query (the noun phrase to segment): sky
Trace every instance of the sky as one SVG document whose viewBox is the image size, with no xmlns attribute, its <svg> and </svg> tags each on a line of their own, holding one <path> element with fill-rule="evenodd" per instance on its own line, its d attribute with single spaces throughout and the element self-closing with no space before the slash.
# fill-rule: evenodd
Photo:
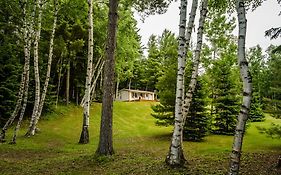
<svg viewBox="0 0 281 175">
<path fill-rule="evenodd" d="M 276 0 L 267 0 L 259 7 L 254 11 L 248 11 L 246 16 L 248 22 L 246 40 L 246 46 L 247 48 L 255 46 L 258 44 L 265 50 L 270 44 L 279 45 L 281 44 L 281 38 L 275 40 L 271 40 L 268 38 L 264 37 L 264 32 L 268 29 L 275 27 L 281 27 L 281 16 L 277 16 L 281 10 L 281 6 L 277 2 Z M 180 1 L 172 3 L 166 13 L 161 15 L 155 15 L 147 17 L 144 22 L 141 21 L 139 16 L 135 14 L 136 20 L 137 18 L 138 23 L 137 27 L 140 29 L 139 34 L 142 38 L 142 45 L 146 46 L 150 35 L 154 34 L 157 35 L 161 35 L 165 28 L 178 35 L 179 13 L 179 9 Z M 236 29 L 234 35 L 237 35 L 238 31 Z M 190 8 L 191 3 L 187 4 Z"/>
</svg>

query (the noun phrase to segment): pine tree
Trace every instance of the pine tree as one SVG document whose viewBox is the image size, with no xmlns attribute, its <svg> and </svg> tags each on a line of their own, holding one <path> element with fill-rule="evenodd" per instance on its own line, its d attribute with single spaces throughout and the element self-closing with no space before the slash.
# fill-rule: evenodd
<svg viewBox="0 0 281 175">
<path fill-rule="evenodd" d="M 231 135 L 234 133 L 236 122 L 236 117 L 239 111 L 239 101 L 238 96 L 237 89 L 235 85 L 235 81 L 232 78 L 232 72 L 233 66 L 231 62 L 227 59 L 222 59 L 215 62 L 213 66 L 214 72 L 212 76 L 214 88 L 213 100 L 214 110 L 213 123 L 214 127 L 212 129 L 214 133 L 219 134 L 224 134 Z"/>
<path fill-rule="evenodd" d="M 267 88 L 268 86 L 265 100 L 266 110 L 266 112 L 270 113 L 273 117 L 277 118 L 281 118 L 281 78 L 280 80 L 281 74 L 281 53 L 277 52 L 275 53 L 271 51 L 277 47 L 272 46 L 270 47 L 269 47 L 267 51 L 269 52 L 268 68 L 267 77 Z"/>
<path fill-rule="evenodd" d="M 253 122 L 260 122 L 265 120 L 265 116 L 262 107 L 263 109 L 263 105 L 261 99 L 262 98 L 260 94 L 257 92 L 253 92 L 252 96 L 251 107 L 249 113 L 249 120 Z"/>
<path fill-rule="evenodd" d="M 191 103 L 190 110 L 184 126 L 183 136 L 184 140 L 195 141 L 201 141 L 207 135 L 209 127 L 209 117 L 206 110 L 206 92 L 203 86 L 204 86 L 203 81 L 199 80 L 197 83 L 193 96 L 193 99 Z"/>
<path fill-rule="evenodd" d="M 253 82 L 253 92 L 252 96 L 251 107 L 249 113 L 249 120 L 255 122 L 263 121 L 265 117 L 263 110 L 263 102 L 262 91 L 265 82 L 263 81 L 265 73 L 265 57 L 262 53 L 262 49 L 258 44 L 256 47 L 250 48 L 250 50 L 248 53 L 249 67 L 252 76 Z"/>
<path fill-rule="evenodd" d="M 159 49 L 158 54 L 159 60 L 163 60 L 163 63 L 159 66 L 161 74 L 158 78 L 156 85 L 157 93 L 160 99 L 160 103 L 152 107 L 153 113 L 151 115 L 157 119 L 156 124 L 159 125 L 165 125 L 163 126 L 172 125 L 174 121 L 175 99 L 176 97 L 175 93 L 176 87 L 177 63 L 177 40 L 174 34 L 169 31 L 165 30 L 161 36 L 158 40 Z"/>
</svg>

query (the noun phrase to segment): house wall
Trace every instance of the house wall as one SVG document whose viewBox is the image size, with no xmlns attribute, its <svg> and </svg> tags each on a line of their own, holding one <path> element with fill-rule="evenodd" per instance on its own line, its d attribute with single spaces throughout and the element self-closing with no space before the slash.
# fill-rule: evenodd
<svg viewBox="0 0 281 175">
<path fill-rule="evenodd" d="M 118 94 L 118 99 L 117 97 L 116 101 L 130 101 L 130 97 L 129 99 L 130 95 L 129 97 L 130 92 L 126 91 L 119 91 Z"/>
<path fill-rule="evenodd" d="M 123 90 L 118 92 L 118 96 L 116 100 L 117 101 L 127 101 L 144 100 L 154 100 L 154 94 L 142 92 L 135 92 Z"/>
</svg>

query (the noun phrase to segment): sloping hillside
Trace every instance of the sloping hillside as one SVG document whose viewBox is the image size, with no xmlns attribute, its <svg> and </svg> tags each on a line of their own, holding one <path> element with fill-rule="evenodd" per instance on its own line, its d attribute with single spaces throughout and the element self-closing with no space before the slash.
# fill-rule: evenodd
<svg viewBox="0 0 281 175">
<path fill-rule="evenodd" d="M 80 135 L 82 123 L 82 109 L 76 106 L 60 107 L 54 112 L 44 117 L 40 122 L 40 126 L 41 132 L 34 137 L 28 138 L 23 137 L 25 129 L 22 129 L 16 145 L 0 144 L 0 174 L 201 174 L 225 174 L 227 170 L 229 153 L 230 153 L 232 141 L 232 136 L 220 136 L 214 135 L 208 136 L 204 142 L 197 143 L 191 142 L 184 142 L 184 148 L 188 163 L 186 169 L 176 170 L 170 169 L 164 165 L 164 160 L 169 147 L 170 135 L 173 127 L 161 127 L 155 126 L 155 119 L 150 116 L 152 102 L 116 102 L 114 108 L 114 146 L 116 154 L 111 157 L 94 157 L 99 135 L 100 116 L 101 104 L 93 104 L 91 111 L 90 128 L 90 144 L 86 145 L 79 145 L 78 140 Z M 268 117 L 265 123 L 253 123 L 248 130 L 245 139 L 242 167 L 241 168 L 242 174 L 272 174 L 272 175 L 281 173 L 280 171 L 274 168 L 275 161 L 281 152 L 281 140 L 273 140 L 263 135 L 259 134 L 255 126 L 267 126 L 272 122 L 281 123 L 281 121 Z M 11 133 L 6 137 L 10 138 Z"/>
</svg>

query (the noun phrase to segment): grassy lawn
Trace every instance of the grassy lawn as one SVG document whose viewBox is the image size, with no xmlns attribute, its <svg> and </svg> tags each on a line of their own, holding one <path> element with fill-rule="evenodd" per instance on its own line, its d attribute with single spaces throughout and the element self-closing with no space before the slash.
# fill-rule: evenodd
<svg viewBox="0 0 281 175">
<path fill-rule="evenodd" d="M 150 116 L 151 110 L 150 106 L 154 104 L 150 102 L 116 102 L 114 108 L 114 141 L 115 155 L 110 157 L 95 157 L 94 154 L 98 144 L 101 104 L 93 104 L 91 109 L 90 130 L 90 144 L 84 145 L 78 144 L 82 123 L 82 109 L 75 106 L 65 107 L 61 107 L 55 112 L 44 117 L 39 123 L 40 133 L 34 137 L 28 138 L 23 137 L 27 123 L 25 123 L 23 128 L 20 133 L 16 145 L 0 144 L 0 174 L 190 174 L 195 175 L 226 174 L 233 136 L 225 136 L 211 135 L 207 137 L 204 142 L 197 143 L 193 142 L 184 142 L 184 150 L 187 161 L 186 168 L 180 169 L 171 169 L 165 165 L 164 160 L 168 150 L 172 127 L 161 127 L 155 126 L 155 119 Z M 256 126 L 269 126 L 272 122 L 281 124 L 281 120 L 274 119 L 268 116 L 265 122 L 259 123 L 251 123 L 246 133 L 242 156 L 241 174 L 258 175 L 274 175 L 281 174 L 281 170 L 278 170 L 274 167 L 279 154 L 281 154 L 281 140 L 275 140 L 267 137 L 259 133 Z M 7 139 L 11 139 L 11 131 L 7 135 Z"/>
</svg>

